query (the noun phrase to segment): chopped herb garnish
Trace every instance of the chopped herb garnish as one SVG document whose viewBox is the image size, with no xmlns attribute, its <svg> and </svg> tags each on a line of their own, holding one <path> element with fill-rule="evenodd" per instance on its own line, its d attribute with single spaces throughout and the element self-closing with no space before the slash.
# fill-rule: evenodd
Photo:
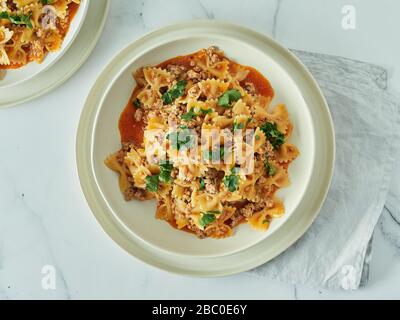
<svg viewBox="0 0 400 320">
<path fill-rule="evenodd" d="M 225 150 L 224 146 L 220 146 L 219 151 L 218 149 L 212 150 L 204 150 L 203 153 L 203 158 L 206 160 L 222 160 L 222 162 L 225 158 Z M 217 159 L 217 158 L 219 154 L 219 159 Z"/>
<path fill-rule="evenodd" d="M 257 141 L 261 139 L 262 138 L 258 135 L 255 135 L 255 138 Z"/>
<path fill-rule="evenodd" d="M 284 134 L 279 131 L 277 127 L 276 123 L 265 122 L 260 128 L 263 132 L 268 140 L 270 141 L 274 148 L 275 149 L 279 148 L 281 145 L 285 143 L 285 138 Z"/>
<path fill-rule="evenodd" d="M 192 120 L 193 119 L 197 116 L 195 112 L 194 113 L 194 108 L 191 108 L 187 113 L 182 115 L 181 118 L 182 120 L 187 121 L 187 122 Z"/>
<path fill-rule="evenodd" d="M 239 130 L 244 129 L 245 125 L 242 123 L 238 123 L 235 121 L 233 125 L 233 130 L 236 131 L 234 130 Z"/>
<path fill-rule="evenodd" d="M 237 168 L 233 168 L 231 171 L 231 175 L 225 176 L 223 180 L 223 182 L 226 187 L 230 192 L 234 192 L 238 190 L 239 184 L 239 176 L 236 175 L 239 169 Z"/>
<path fill-rule="evenodd" d="M 213 113 L 214 110 L 212 108 L 208 109 L 205 109 L 201 108 L 200 111 L 201 114 L 204 115 L 205 115 Z"/>
<path fill-rule="evenodd" d="M 33 27 L 30 19 L 31 19 L 32 12 L 28 15 L 23 14 L 19 15 L 10 14 L 7 12 L 0 12 L 0 19 L 5 19 L 10 20 L 10 22 L 16 25 L 25 25 L 30 29 L 34 28 Z"/>
<path fill-rule="evenodd" d="M 226 91 L 218 100 L 218 105 L 223 107 L 225 108 L 230 108 L 232 103 L 237 101 L 242 97 L 240 92 L 239 91 L 235 89 L 233 89 Z"/>
<path fill-rule="evenodd" d="M 203 227 L 205 227 L 216 220 L 216 215 L 222 214 L 221 213 L 221 211 L 217 210 L 211 210 L 213 211 L 209 211 L 202 213 L 202 215 L 199 221 L 200 225 Z"/>
<path fill-rule="evenodd" d="M 221 211 L 217 210 L 210 210 L 212 211 L 207 211 L 206 214 L 211 214 L 218 215 L 222 213 Z"/>
<path fill-rule="evenodd" d="M 159 185 L 159 175 L 153 175 L 151 176 L 147 176 L 146 179 L 146 189 L 149 191 L 153 192 L 157 192 Z"/>
<path fill-rule="evenodd" d="M 181 116 L 181 119 L 185 121 L 190 121 L 197 117 L 199 115 L 203 115 L 204 116 L 208 114 L 210 114 L 215 111 L 211 108 L 212 109 L 205 109 L 201 108 L 198 115 L 196 112 L 195 113 L 194 108 L 191 108 L 189 111 Z"/>
<path fill-rule="evenodd" d="M 45 5 L 53 4 L 55 0 L 41 0 L 41 2 L 44 6 Z"/>
<path fill-rule="evenodd" d="M 269 159 L 265 160 L 264 165 L 267 172 L 270 177 L 272 177 L 276 174 L 277 170 L 278 169 L 267 160 Z"/>
<path fill-rule="evenodd" d="M 213 152 L 214 154 L 213 150 L 204 150 L 203 152 L 203 156 L 205 160 L 212 160 L 213 158 Z"/>
<path fill-rule="evenodd" d="M 179 151 L 180 150 L 184 148 L 188 149 L 192 147 L 194 145 L 195 141 L 195 135 L 188 129 L 183 129 L 182 131 L 178 131 L 170 133 L 167 135 L 167 139 L 171 141 L 171 146 L 177 150 Z"/>
<path fill-rule="evenodd" d="M 188 126 L 184 125 L 180 125 L 179 128 L 182 129 L 188 129 Z"/>
<path fill-rule="evenodd" d="M 204 191 L 205 189 L 205 181 L 203 177 L 201 177 L 200 180 L 200 186 L 199 191 Z"/>
<path fill-rule="evenodd" d="M 202 214 L 201 218 L 199 220 L 199 224 L 203 227 L 205 227 L 212 223 L 216 220 L 216 216 L 213 214 Z"/>
<path fill-rule="evenodd" d="M 159 181 L 164 183 L 168 183 L 171 182 L 171 173 L 173 168 L 173 164 L 168 161 L 165 161 L 160 163 L 160 168 Z"/>
<path fill-rule="evenodd" d="M 223 146 L 221 147 L 220 148 L 220 160 L 225 160 L 225 147 Z"/>
<path fill-rule="evenodd" d="M 185 80 L 180 80 L 182 81 L 178 81 L 170 90 L 166 92 L 162 95 L 162 99 L 165 105 L 166 104 L 170 104 L 178 98 L 182 96 L 184 94 L 187 83 Z"/>
<path fill-rule="evenodd" d="M 133 102 L 134 106 L 139 109 L 140 108 L 142 107 L 141 102 L 137 97 Z"/>
</svg>

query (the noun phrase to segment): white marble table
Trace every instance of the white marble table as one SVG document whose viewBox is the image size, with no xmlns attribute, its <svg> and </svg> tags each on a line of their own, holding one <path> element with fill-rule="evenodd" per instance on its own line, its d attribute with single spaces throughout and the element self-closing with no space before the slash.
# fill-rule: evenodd
<svg viewBox="0 0 400 320">
<path fill-rule="evenodd" d="M 391 214 L 386 211 L 376 229 L 373 245 L 374 251 L 369 284 L 356 292 L 334 292 L 302 286 L 295 286 L 268 280 L 261 281 L 248 275 L 241 275 L 216 279 L 200 279 L 172 275 L 148 266 L 130 256 L 109 239 L 92 216 L 81 191 L 75 166 L 75 135 L 82 105 L 88 91 L 101 69 L 117 51 L 147 32 L 170 22 L 200 18 L 218 19 L 242 23 L 259 31 L 271 35 L 288 47 L 344 56 L 386 66 L 391 71 L 390 86 L 400 92 L 400 43 L 398 39 L 400 2 L 396 0 L 366 0 L 350 1 L 356 9 L 356 30 L 342 29 L 342 6 L 347 2 L 340 0 L 270 0 L 246 1 L 232 0 L 164 1 L 112 0 L 111 12 L 103 34 L 95 51 L 82 68 L 64 85 L 45 96 L 17 107 L 0 111 L 0 299 L 37 298 L 71 298 L 75 299 L 106 298 L 212 298 L 233 299 L 237 298 L 284 299 L 329 298 L 400 298 L 400 216 L 394 195 L 388 204 Z M 56 269 L 56 290 L 42 289 L 43 265 L 54 265 Z"/>
</svg>

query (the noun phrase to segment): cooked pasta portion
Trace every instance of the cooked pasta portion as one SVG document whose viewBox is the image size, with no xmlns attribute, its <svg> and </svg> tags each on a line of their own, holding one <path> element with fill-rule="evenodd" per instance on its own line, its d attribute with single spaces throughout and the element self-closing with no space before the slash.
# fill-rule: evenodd
<svg viewBox="0 0 400 320">
<path fill-rule="evenodd" d="M 134 73 L 137 85 L 128 104 L 120 117 L 119 126 L 123 148 L 105 160 L 106 165 L 119 174 L 119 186 L 126 200 L 147 200 L 156 198 L 158 203 L 156 217 L 166 221 L 176 228 L 193 233 L 200 237 L 224 238 L 233 235 L 233 228 L 245 222 L 260 230 L 267 230 L 272 220 L 285 214 L 284 204 L 276 195 L 277 190 L 289 186 L 288 167 L 299 154 L 299 150 L 289 142 L 293 127 L 286 108 L 283 104 L 271 105 L 274 92 L 268 80 L 253 68 L 244 66 L 230 60 L 218 48 L 210 47 L 190 55 L 173 58 L 153 67 L 142 67 Z"/>
<path fill-rule="evenodd" d="M 0 69 L 13 69 L 21 67 L 33 61 L 41 63 L 48 52 L 53 52 L 59 50 L 66 35 L 74 15 L 79 8 L 80 0 L 0 0 Z"/>
</svg>

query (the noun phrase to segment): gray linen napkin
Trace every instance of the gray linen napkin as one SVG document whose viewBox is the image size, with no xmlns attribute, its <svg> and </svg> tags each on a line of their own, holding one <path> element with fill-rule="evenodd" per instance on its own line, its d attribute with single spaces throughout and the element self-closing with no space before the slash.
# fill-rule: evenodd
<svg viewBox="0 0 400 320">
<path fill-rule="evenodd" d="M 274 260 L 250 272 L 255 275 L 268 277 L 295 284 L 307 283 L 313 286 L 330 288 L 355 289 L 368 281 L 369 263 L 371 259 L 371 241 L 373 232 L 385 204 L 396 157 L 400 144 L 400 123 L 398 99 L 387 92 L 387 70 L 378 66 L 339 57 L 298 51 L 293 51 L 311 71 L 322 89 L 328 102 L 335 126 L 337 154 L 333 181 L 325 203 L 317 219 L 305 235 L 293 246 Z"/>
</svg>

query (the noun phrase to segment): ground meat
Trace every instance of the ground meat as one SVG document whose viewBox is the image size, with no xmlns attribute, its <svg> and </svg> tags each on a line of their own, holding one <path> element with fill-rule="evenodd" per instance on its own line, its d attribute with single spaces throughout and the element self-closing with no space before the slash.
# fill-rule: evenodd
<svg viewBox="0 0 400 320">
<path fill-rule="evenodd" d="M 147 113 L 145 118 L 144 119 L 144 123 L 146 127 L 147 124 L 149 119 L 154 119 L 154 118 L 163 116 L 161 112 L 164 109 L 155 109 L 157 110 L 153 110 Z"/>
<path fill-rule="evenodd" d="M 168 119 L 168 122 L 169 126 L 174 126 L 180 123 L 182 115 L 185 113 L 186 113 L 186 107 L 183 105 L 174 105 L 173 107 L 167 110 L 165 109 L 161 110 L 162 115 L 164 119 Z"/>
<path fill-rule="evenodd" d="M 137 199 L 143 201 L 147 199 L 146 196 L 146 190 L 137 188 L 133 186 L 132 186 L 125 190 L 124 195 L 125 200 L 128 201 L 135 199 Z"/>
<path fill-rule="evenodd" d="M 272 200 L 268 199 L 263 199 L 263 201 L 255 202 L 257 203 L 250 202 L 243 207 L 238 210 L 241 215 L 247 218 L 251 217 L 253 214 L 258 212 L 267 207 L 268 208 L 272 207 L 274 203 Z"/>
<path fill-rule="evenodd" d="M 233 113 L 232 109 L 228 109 L 222 114 L 226 117 L 231 118 L 233 117 Z"/>
<path fill-rule="evenodd" d="M 13 0 L 7 0 L 7 4 L 8 8 L 12 11 L 14 11 L 18 9 L 16 3 L 15 4 Z"/>
<path fill-rule="evenodd" d="M 178 173 L 178 169 L 174 168 L 171 172 L 171 178 L 174 179 L 177 177 Z"/>
<path fill-rule="evenodd" d="M 131 142 L 122 142 L 122 151 L 124 151 L 126 153 L 130 151 L 134 146 Z"/>
<path fill-rule="evenodd" d="M 140 109 L 138 109 L 135 111 L 134 118 L 136 122 L 140 122 L 142 119 L 143 115 L 143 111 Z"/>
<path fill-rule="evenodd" d="M 200 73 L 195 71 L 191 69 L 191 71 L 190 69 L 187 73 L 188 80 L 189 79 L 196 83 L 197 81 L 198 83 L 201 79 L 201 75 Z"/>
<path fill-rule="evenodd" d="M 260 148 L 260 149 L 256 152 L 262 155 L 264 155 L 264 158 L 270 158 L 274 156 L 274 148 L 272 144 L 267 140 L 264 146 Z"/>
<path fill-rule="evenodd" d="M 191 196 L 192 192 L 190 188 L 186 188 L 183 194 L 182 199 L 184 202 L 189 203 L 191 202 Z"/>
<path fill-rule="evenodd" d="M 206 235 L 204 231 L 200 229 L 194 224 L 190 224 L 186 226 L 188 227 L 187 228 L 195 234 L 198 238 L 203 239 L 207 236 Z"/>
<path fill-rule="evenodd" d="M 207 47 L 206 52 L 212 64 L 214 64 L 220 61 L 221 59 L 219 55 L 217 54 L 218 50 L 217 47 L 213 46 L 212 46 L 208 48 Z"/>
<path fill-rule="evenodd" d="M 212 225 L 205 230 L 206 235 L 213 238 L 224 238 L 230 236 L 232 231 L 230 227 L 228 225 L 221 223 L 216 224 Z"/>
<path fill-rule="evenodd" d="M 179 169 L 178 178 L 183 181 L 192 181 L 194 178 L 193 174 L 190 172 L 187 166 L 181 166 Z"/>
<path fill-rule="evenodd" d="M 204 178 L 205 190 L 207 193 L 214 194 L 218 193 L 218 186 L 220 185 L 224 175 L 223 172 L 219 172 L 219 171 L 213 168 L 210 168 L 205 174 Z"/>
<path fill-rule="evenodd" d="M 188 97 L 191 98 L 195 98 L 199 97 L 199 96 L 201 92 L 201 90 L 199 86 L 197 85 L 195 85 L 191 87 L 188 91 Z"/>
<path fill-rule="evenodd" d="M 126 152 L 122 150 L 121 150 L 117 153 L 116 158 L 117 160 L 120 165 L 122 165 L 124 163 L 124 159 L 126 155 Z"/>
<path fill-rule="evenodd" d="M 208 193 L 212 194 L 216 194 L 218 191 L 218 189 L 214 182 L 210 179 L 206 179 L 204 180 L 205 186 L 205 191 Z"/>
<path fill-rule="evenodd" d="M 176 65 L 170 64 L 168 65 L 167 65 L 166 69 L 171 73 L 177 78 L 182 78 L 187 69 L 185 68 L 187 67 L 180 65 Z"/>
<path fill-rule="evenodd" d="M 256 89 L 253 83 L 249 82 L 246 82 L 244 86 L 245 91 L 251 95 L 255 95 L 256 93 Z"/>
</svg>

